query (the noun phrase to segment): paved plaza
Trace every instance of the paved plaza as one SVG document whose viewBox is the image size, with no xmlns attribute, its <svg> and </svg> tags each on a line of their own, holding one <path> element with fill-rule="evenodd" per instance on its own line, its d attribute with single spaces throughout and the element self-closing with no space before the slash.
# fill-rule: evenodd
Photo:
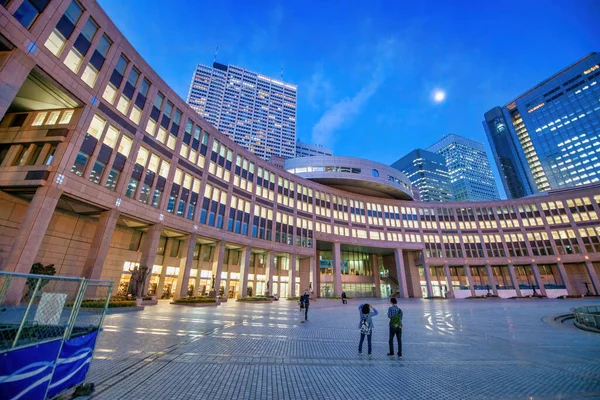
<svg viewBox="0 0 600 400">
<path fill-rule="evenodd" d="M 94 399 L 448 399 L 600 399 L 600 335 L 579 330 L 571 324 L 560 324 L 547 317 L 566 313 L 573 307 L 585 304 L 600 305 L 599 300 L 399 300 L 399 306 L 404 310 L 403 358 L 387 357 L 387 301 L 373 298 L 372 303 L 381 314 L 374 318 L 373 355 L 358 354 L 358 300 L 350 300 L 348 305 L 342 305 L 340 300 L 319 300 L 311 303 L 308 323 L 300 323 L 300 314 L 295 301 L 282 300 L 271 304 L 244 304 L 230 301 L 218 307 L 199 308 L 169 305 L 167 301 L 141 311 L 107 315 L 87 380 L 96 384 Z"/>
</svg>

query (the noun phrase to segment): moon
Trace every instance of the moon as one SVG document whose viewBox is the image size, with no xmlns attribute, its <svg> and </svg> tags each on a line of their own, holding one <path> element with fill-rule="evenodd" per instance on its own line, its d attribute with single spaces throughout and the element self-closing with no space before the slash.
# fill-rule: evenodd
<svg viewBox="0 0 600 400">
<path fill-rule="evenodd" d="M 435 103 L 441 103 L 445 100 L 446 96 L 446 94 L 443 90 L 439 89 L 435 89 L 432 96 Z"/>
</svg>

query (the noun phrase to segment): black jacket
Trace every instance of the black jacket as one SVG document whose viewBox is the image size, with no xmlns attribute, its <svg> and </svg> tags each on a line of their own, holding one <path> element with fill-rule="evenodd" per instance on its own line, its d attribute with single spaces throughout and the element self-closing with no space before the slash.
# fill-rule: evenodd
<svg viewBox="0 0 600 400">
<path fill-rule="evenodd" d="M 307 306 L 309 305 L 309 295 L 307 294 L 305 294 L 300 297 L 300 302 Z"/>
</svg>

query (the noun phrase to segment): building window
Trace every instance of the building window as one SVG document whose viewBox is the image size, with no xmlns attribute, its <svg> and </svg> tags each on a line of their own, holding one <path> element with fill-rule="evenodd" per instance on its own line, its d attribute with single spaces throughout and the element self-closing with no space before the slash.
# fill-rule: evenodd
<svg viewBox="0 0 600 400">
<path fill-rule="evenodd" d="M 126 191 L 126 196 L 130 198 L 134 198 L 137 187 L 137 186 L 139 182 L 137 179 L 133 178 L 131 178 Z"/>
<path fill-rule="evenodd" d="M 118 170 L 112 169 L 111 170 L 107 178 L 107 180 L 105 186 L 107 188 L 114 191 L 118 182 L 118 180 L 120 173 Z"/>
<path fill-rule="evenodd" d="M 81 78 L 89 87 L 93 88 L 96 81 L 98 75 L 98 71 L 102 68 L 107 53 L 112 43 L 109 38 L 104 34 L 100 39 L 96 49 L 93 54 Z"/>
<path fill-rule="evenodd" d="M 83 176 L 83 173 L 88 161 L 89 157 L 88 155 L 82 152 L 79 152 L 72 167 L 71 171 L 79 176 Z"/>
<path fill-rule="evenodd" d="M 63 49 L 64 44 L 70 37 L 80 16 L 83 12 L 82 8 L 76 1 L 72 1 L 64 14 L 50 35 L 45 43 L 45 47 L 58 57 Z"/>
<path fill-rule="evenodd" d="M 120 86 L 123 79 L 124 72 L 130 62 L 122 55 L 121 55 L 115 66 L 114 70 L 107 85 L 103 95 L 104 99 L 111 104 L 114 102 L 117 91 Z"/>
<path fill-rule="evenodd" d="M 99 161 L 96 161 L 92 170 L 90 174 L 89 180 L 95 184 L 99 184 L 101 180 L 102 174 L 104 170 L 105 166 L 105 164 Z"/>
<path fill-rule="evenodd" d="M 375 177 L 379 177 L 379 173 L 378 170 L 374 169 L 372 169 L 372 176 Z"/>
<path fill-rule="evenodd" d="M 15 19 L 21 23 L 26 29 L 30 28 L 39 14 L 43 12 L 47 6 L 50 0 L 24 0 L 14 14 Z"/>
</svg>

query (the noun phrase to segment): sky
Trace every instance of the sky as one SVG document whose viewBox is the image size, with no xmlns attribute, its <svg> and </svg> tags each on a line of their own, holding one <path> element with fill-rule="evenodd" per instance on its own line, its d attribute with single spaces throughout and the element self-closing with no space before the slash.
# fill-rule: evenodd
<svg viewBox="0 0 600 400">
<path fill-rule="evenodd" d="M 600 0 L 540 0 L 512 2 L 472 1 L 414 1 L 400 0 L 378 1 L 223 0 L 217 1 L 193 0 L 98 0 L 107 14 L 149 64 L 182 98 L 186 99 L 193 73 L 197 63 L 211 65 L 218 47 L 217 62 L 234 65 L 276 78 L 280 78 L 282 66 L 284 81 L 298 85 L 297 137 L 306 142 L 320 144 L 333 149 L 335 155 L 365 158 L 390 164 L 416 148 L 427 148 L 448 133 L 454 133 L 485 143 L 501 195 L 505 197 L 482 125 L 483 114 L 495 106 L 501 106 L 590 52 L 600 51 Z M 434 101 L 433 92 L 443 90 L 446 98 L 441 102 Z"/>
</svg>

